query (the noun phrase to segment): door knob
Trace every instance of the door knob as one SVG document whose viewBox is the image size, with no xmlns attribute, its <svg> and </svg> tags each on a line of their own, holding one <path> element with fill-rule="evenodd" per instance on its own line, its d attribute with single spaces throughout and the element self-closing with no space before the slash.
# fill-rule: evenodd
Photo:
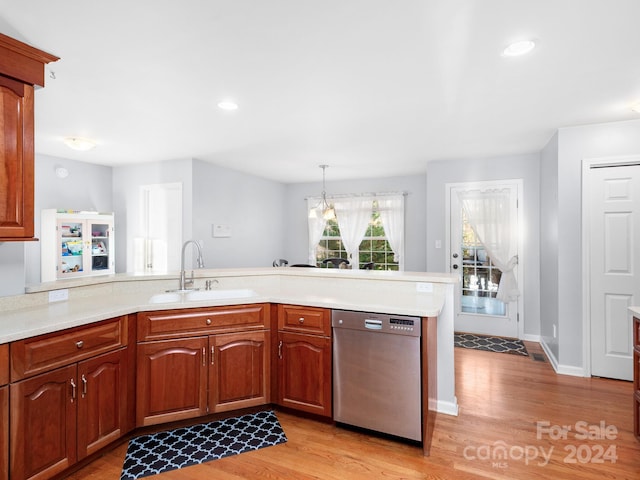
<svg viewBox="0 0 640 480">
<path fill-rule="evenodd" d="M 459 254 L 458 256 L 458 253 L 453 253 L 453 258 L 458 258 Z"/>
<path fill-rule="evenodd" d="M 452 268 L 455 270 L 456 270 L 460 267 L 456 264 L 454 264 Z"/>
</svg>

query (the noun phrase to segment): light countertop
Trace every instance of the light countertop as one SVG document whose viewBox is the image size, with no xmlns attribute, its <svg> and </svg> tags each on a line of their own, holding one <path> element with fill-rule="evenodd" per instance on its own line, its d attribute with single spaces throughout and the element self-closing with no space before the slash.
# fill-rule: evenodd
<svg viewBox="0 0 640 480">
<path fill-rule="evenodd" d="M 195 270 L 195 286 L 203 292 L 206 280 L 212 281 L 212 291 L 221 290 L 226 292 L 251 291 L 252 295 L 239 298 L 229 298 L 190 300 L 188 295 L 169 295 L 170 302 L 153 303 L 168 290 L 177 288 L 177 275 L 139 275 L 119 274 L 101 277 L 87 277 L 47 283 L 28 287 L 27 294 L 0 300 L 0 344 L 141 311 L 262 303 L 278 303 L 418 316 L 439 316 L 444 304 L 444 285 L 458 283 L 454 275 L 420 272 L 378 272 L 331 269 L 317 269 L 270 268 L 254 269 Z M 69 300 L 49 302 L 49 292 L 67 290 Z"/>
</svg>

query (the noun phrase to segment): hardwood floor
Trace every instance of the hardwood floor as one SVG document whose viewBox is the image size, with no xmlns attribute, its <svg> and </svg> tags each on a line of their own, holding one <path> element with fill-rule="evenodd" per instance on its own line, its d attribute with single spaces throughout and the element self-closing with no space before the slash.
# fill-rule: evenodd
<svg viewBox="0 0 640 480">
<path fill-rule="evenodd" d="M 431 457 L 423 457 L 420 447 L 341 428 L 281 412 L 277 414 L 288 438 L 288 443 L 156 476 L 157 480 L 208 479 L 234 480 L 243 479 L 409 479 L 471 479 L 480 478 L 503 479 L 640 479 L 640 443 L 633 437 L 632 383 L 613 380 L 556 375 L 549 363 L 536 361 L 529 357 L 469 350 L 456 348 L 456 392 L 460 408 L 460 416 L 437 415 Z M 127 444 L 115 448 L 68 478 L 74 479 L 118 480 Z M 526 342 L 529 353 L 542 352 L 537 344 Z M 591 438 L 581 438 L 586 430 Z M 562 426 L 571 427 L 569 431 L 561 430 Z M 502 452 L 502 457 L 490 458 Z"/>
</svg>

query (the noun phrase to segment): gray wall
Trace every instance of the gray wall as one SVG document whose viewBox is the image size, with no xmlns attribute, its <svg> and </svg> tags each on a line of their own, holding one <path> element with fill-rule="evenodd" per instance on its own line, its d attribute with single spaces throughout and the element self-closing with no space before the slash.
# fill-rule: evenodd
<svg viewBox="0 0 640 480">
<path fill-rule="evenodd" d="M 406 192 L 405 203 L 405 271 L 425 271 L 426 267 L 425 248 L 425 237 L 426 229 L 424 211 L 426 201 L 425 182 L 425 175 L 420 175 L 365 179 L 342 181 L 330 181 L 330 168 L 327 172 L 326 190 L 328 195 L 338 194 L 377 192 Z M 308 244 L 307 205 L 305 198 L 311 196 L 319 196 L 322 190 L 322 182 L 292 184 L 286 185 L 286 234 L 281 258 L 286 258 L 291 263 L 308 263 Z"/>
<path fill-rule="evenodd" d="M 558 360 L 562 367 L 581 369 L 585 361 L 583 357 L 582 248 L 581 218 L 582 214 L 581 195 L 581 173 L 582 159 L 640 154 L 640 120 L 629 121 L 559 129 L 558 137 L 558 281 L 559 355 Z"/>
<path fill-rule="evenodd" d="M 205 264 L 209 268 L 248 267 L 269 266 L 282 250 L 284 231 L 284 185 L 276 182 L 221 167 L 195 159 L 189 159 L 132 165 L 114 168 L 114 196 L 117 237 L 116 272 L 130 271 L 128 260 L 132 239 L 140 234 L 140 186 L 154 184 L 179 182 L 183 184 L 183 241 L 194 239 L 201 241 Z M 212 224 L 223 224 L 231 227 L 232 236 L 228 238 L 212 238 Z M 187 267 L 192 258 L 187 258 Z"/>
<path fill-rule="evenodd" d="M 35 201 L 34 205 L 35 217 L 35 236 L 40 237 L 40 212 L 44 209 L 65 209 L 113 212 L 112 168 L 71 160 L 42 155 L 36 155 L 35 164 Z M 24 246 L 24 253 L 26 260 L 24 267 L 25 282 L 20 285 L 20 293 L 24 293 L 24 284 L 40 284 L 40 242 L 26 242 Z M 69 175 L 65 178 L 58 178 L 55 173 L 56 166 L 66 167 Z M 12 294 L 0 289 L 0 296 Z"/>
<path fill-rule="evenodd" d="M 193 238 L 202 240 L 206 268 L 253 267 L 271 266 L 274 259 L 282 257 L 284 241 L 287 229 L 285 223 L 285 186 L 280 183 L 195 160 L 193 164 Z M 212 237 L 212 224 L 227 225 L 231 230 L 231 237 Z"/>
<path fill-rule="evenodd" d="M 523 179 L 523 203 L 524 233 L 523 246 L 525 254 L 521 264 L 524 284 L 521 288 L 524 297 L 523 314 L 523 330 L 525 335 L 536 337 L 540 330 L 539 233 L 540 220 L 539 216 L 540 202 L 539 192 L 540 172 L 540 154 L 533 154 L 486 158 L 430 162 L 427 167 L 426 183 L 427 187 L 426 210 L 426 219 L 427 231 L 426 236 L 427 270 L 435 272 L 448 272 L 445 243 L 447 226 L 445 185 L 449 183 L 519 179 Z M 442 248 L 436 248 L 436 241 L 441 241 Z"/>
<path fill-rule="evenodd" d="M 182 183 L 183 203 L 182 234 L 185 239 L 191 238 L 192 232 L 192 206 L 193 200 L 192 175 L 192 159 L 187 159 L 147 163 L 123 166 L 113 168 L 113 186 L 115 221 L 116 253 L 116 273 L 133 271 L 133 268 L 128 268 L 128 259 L 132 250 L 133 238 L 141 236 L 141 221 L 142 209 L 140 203 L 140 186 L 167 183 Z"/>
<path fill-rule="evenodd" d="M 557 361 L 559 353 L 557 330 L 555 338 L 553 327 L 559 325 L 558 308 L 559 295 L 558 280 L 558 141 L 557 132 L 541 152 L 540 215 L 540 290 L 541 304 L 540 311 L 541 319 L 540 332 L 541 340 Z"/>
</svg>

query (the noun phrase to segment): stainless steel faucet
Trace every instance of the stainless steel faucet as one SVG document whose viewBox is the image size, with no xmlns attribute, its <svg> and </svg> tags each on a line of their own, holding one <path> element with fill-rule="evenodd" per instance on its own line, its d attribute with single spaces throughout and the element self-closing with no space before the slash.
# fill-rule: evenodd
<svg viewBox="0 0 640 480">
<path fill-rule="evenodd" d="M 193 240 L 187 240 L 183 245 L 181 255 L 181 259 L 180 282 L 178 291 L 192 290 L 194 280 L 193 269 L 191 273 L 191 278 L 187 280 L 186 276 L 185 267 L 185 252 L 186 248 L 189 244 L 193 244 L 197 250 L 197 262 L 198 268 L 204 268 L 204 265 L 201 247 L 197 241 Z"/>
</svg>

